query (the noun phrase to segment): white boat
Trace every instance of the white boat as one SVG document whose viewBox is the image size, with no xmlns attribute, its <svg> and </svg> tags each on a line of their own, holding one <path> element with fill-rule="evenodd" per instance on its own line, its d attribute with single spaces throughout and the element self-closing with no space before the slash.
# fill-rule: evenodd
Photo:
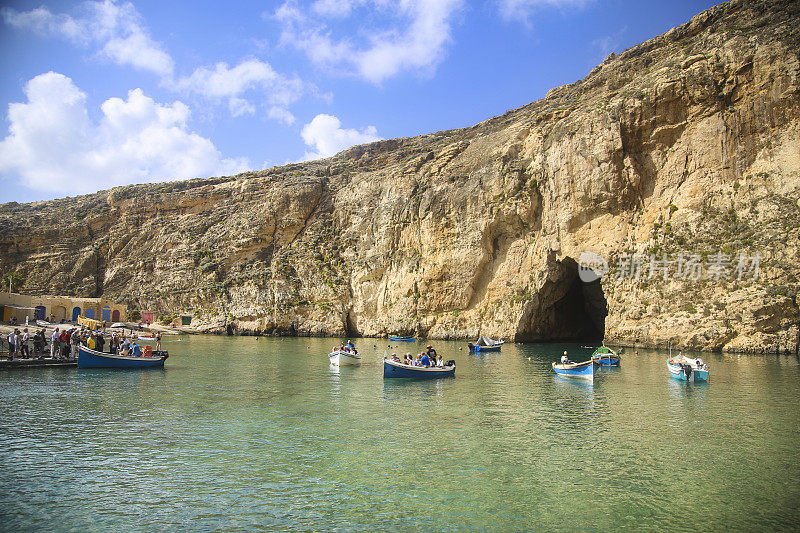
<svg viewBox="0 0 800 533">
<path fill-rule="evenodd" d="M 700 382 L 707 382 L 709 377 L 709 367 L 700 359 L 691 359 L 684 356 L 679 356 L 674 358 L 670 358 L 667 363 L 667 367 L 672 377 L 683 381 Z"/>
<path fill-rule="evenodd" d="M 340 366 L 347 365 L 360 365 L 361 359 L 361 355 L 354 352 L 337 349 L 335 349 L 328 355 L 331 364 Z"/>
</svg>

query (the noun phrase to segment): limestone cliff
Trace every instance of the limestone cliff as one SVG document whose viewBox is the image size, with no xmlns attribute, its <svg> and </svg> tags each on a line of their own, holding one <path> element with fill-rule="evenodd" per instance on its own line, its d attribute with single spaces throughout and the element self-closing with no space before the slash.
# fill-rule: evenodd
<svg viewBox="0 0 800 533">
<path fill-rule="evenodd" d="M 535 340 L 605 337 L 607 341 L 734 351 L 798 351 L 800 315 L 797 300 L 800 242 L 800 2 L 739 0 L 717 6 L 663 35 L 608 58 L 581 81 L 551 90 L 546 98 L 469 128 L 357 146 L 329 159 L 219 178 L 123 187 L 75 198 L 0 207 L 0 271 L 19 273 L 22 291 L 110 297 L 166 316 L 193 309 L 195 328 L 210 331 L 367 335 L 416 332 L 430 337 L 469 338 L 481 333 L 508 339 Z M 607 259 L 610 270 L 598 283 L 579 282 L 577 260 L 586 249 Z M 705 268 L 698 280 L 675 275 L 691 255 Z M 739 256 L 761 256 L 756 277 L 752 262 L 740 281 Z"/>
</svg>

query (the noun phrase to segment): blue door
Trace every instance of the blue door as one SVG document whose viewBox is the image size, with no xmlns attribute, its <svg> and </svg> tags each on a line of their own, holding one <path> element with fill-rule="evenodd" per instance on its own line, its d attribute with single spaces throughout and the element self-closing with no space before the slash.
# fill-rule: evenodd
<svg viewBox="0 0 800 533">
<path fill-rule="evenodd" d="M 109 306 L 105 306 L 102 310 L 102 320 L 106 322 L 110 321 L 111 319 L 111 310 Z"/>
<path fill-rule="evenodd" d="M 77 306 L 73 308 L 72 315 L 72 320 L 73 322 L 77 320 L 78 316 L 81 314 L 81 310 L 79 306 L 78 308 Z"/>
<path fill-rule="evenodd" d="M 38 320 L 44 320 L 45 318 L 46 308 L 43 306 L 36 306 L 35 309 L 35 319 Z"/>
<path fill-rule="evenodd" d="M 95 309 L 93 308 L 88 308 L 85 310 L 85 314 L 86 318 L 93 319 L 95 318 Z"/>
</svg>

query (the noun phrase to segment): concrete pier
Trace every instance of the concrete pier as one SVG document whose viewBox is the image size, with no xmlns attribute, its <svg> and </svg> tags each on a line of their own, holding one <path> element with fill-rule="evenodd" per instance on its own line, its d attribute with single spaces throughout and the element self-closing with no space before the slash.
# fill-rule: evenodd
<svg viewBox="0 0 800 533">
<path fill-rule="evenodd" d="M 13 369 L 52 367 L 77 367 L 77 360 L 73 358 L 65 359 L 53 359 L 48 357 L 43 359 L 34 358 L 32 359 L 27 359 L 15 358 L 12 360 L 8 360 L 7 356 L 0 359 L 0 370 Z"/>
</svg>

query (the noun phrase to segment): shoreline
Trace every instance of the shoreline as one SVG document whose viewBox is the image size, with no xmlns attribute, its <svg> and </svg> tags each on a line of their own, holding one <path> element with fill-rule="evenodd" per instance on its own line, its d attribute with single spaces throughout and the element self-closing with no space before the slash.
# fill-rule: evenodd
<svg viewBox="0 0 800 533">
<path fill-rule="evenodd" d="M 152 324 L 142 328 L 146 330 L 158 331 L 165 335 L 204 335 L 250 337 L 297 338 L 321 338 L 340 339 L 344 338 L 389 340 L 381 336 L 365 336 L 358 334 L 306 334 L 281 331 L 265 332 L 257 332 L 250 330 L 236 331 L 236 328 L 209 328 L 205 330 L 186 327 L 175 327 Z M 553 344 L 562 343 L 592 345 L 597 346 L 604 344 L 610 347 L 636 350 L 640 349 L 657 350 L 668 350 L 671 345 L 663 343 L 645 343 L 621 340 L 605 341 L 597 341 L 554 339 L 518 342 L 507 340 L 507 344 Z M 7 336 L 16 328 L 22 330 L 27 327 L 31 336 L 40 329 L 44 328 L 48 347 L 50 337 L 56 327 L 81 327 L 75 324 L 69 322 L 61 324 L 50 324 L 46 326 L 20 324 L 15 326 L 0 323 L 0 354 L 8 354 Z M 672 350 L 693 353 L 712 353 L 730 355 L 769 355 L 800 356 L 796 351 L 769 349 L 745 351 L 706 350 L 672 344 Z M 472 342 L 473 338 L 463 337 L 417 337 L 417 340 L 438 341 Z M 127 336 L 133 331 L 126 328 L 106 328 L 107 333 L 122 330 Z"/>
</svg>

